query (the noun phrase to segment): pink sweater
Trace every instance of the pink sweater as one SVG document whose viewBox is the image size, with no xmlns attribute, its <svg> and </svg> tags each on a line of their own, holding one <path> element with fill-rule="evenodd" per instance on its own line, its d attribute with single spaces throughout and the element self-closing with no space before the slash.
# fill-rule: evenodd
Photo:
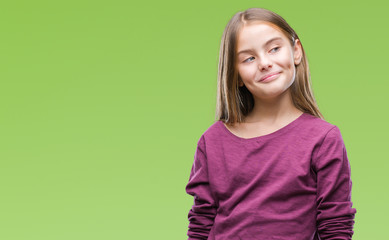
<svg viewBox="0 0 389 240">
<path fill-rule="evenodd" d="M 202 134 L 198 142 L 186 192 L 194 197 L 194 203 L 188 214 L 189 224 L 188 239 L 232 240 L 292 240 L 333 239 L 352 239 L 356 209 L 352 208 L 350 166 L 342 137 L 338 127 L 305 112 L 298 118 L 284 127 L 272 133 L 262 136 L 247 139 L 236 136 L 225 127 L 222 121 L 216 121 Z"/>
</svg>

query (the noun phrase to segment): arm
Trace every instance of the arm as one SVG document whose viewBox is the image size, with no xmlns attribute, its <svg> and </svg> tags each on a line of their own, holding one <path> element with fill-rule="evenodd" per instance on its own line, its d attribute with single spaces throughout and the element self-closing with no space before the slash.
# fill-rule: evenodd
<svg viewBox="0 0 389 240">
<path fill-rule="evenodd" d="M 208 172 L 206 160 L 206 155 L 204 138 L 202 135 L 198 142 L 196 151 L 194 157 L 194 162 L 191 171 L 189 181 L 186 187 L 186 192 L 194 197 L 194 203 L 188 214 L 189 224 L 189 229 L 187 235 L 189 236 L 189 240 L 194 239 L 207 239 L 210 231 L 213 225 L 215 216 L 216 216 L 217 207 L 209 185 L 208 178 Z"/>
<path fill-rule="evenodd" d="M 317 196 L 316 200 L 317 208 L 317 226 L 319 235 L 322 240 L 342 239 L 347 240 L 352 239 L 354 220 L 356 209 L 352 208 L 351 193 L 352 182 L 350 177 L 351 171 L 345 147 L 339 128 L 335 125 L 326 135 L 314 159 L 317 176 Z"/>
</svg>

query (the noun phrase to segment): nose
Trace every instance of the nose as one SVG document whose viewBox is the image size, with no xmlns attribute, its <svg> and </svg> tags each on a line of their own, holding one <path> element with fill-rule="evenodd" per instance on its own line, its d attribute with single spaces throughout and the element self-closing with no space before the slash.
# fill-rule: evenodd
<svg viewBox="0 0 389 240">
<path fill-rule="evenodd" d="M 262 58 L 258 59 L 258 68 L 262 71 L 266 70 L 272 67 L 272 63 L 270 59 L 267 57 L 260 57 Z"/>
</svg>

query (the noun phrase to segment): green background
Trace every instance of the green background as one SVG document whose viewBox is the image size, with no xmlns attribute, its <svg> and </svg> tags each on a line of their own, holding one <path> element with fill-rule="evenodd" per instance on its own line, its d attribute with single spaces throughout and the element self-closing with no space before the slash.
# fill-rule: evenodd
<svg viewBox="0 0 389 240">
<path fill-rule="evenodd" d="M 386 239 L 386 231 L 388 194 L 386 190 L 388 181 L 388 124 L 387 98 L 388 76 L 388 13 L 384 1 L 255 1 L 251 0 L 233 1 L 146 1 L 142 2 L 120 1 L 46 1 L 1 1 L 0 6 L 0 210 L 0 239 L 8 240 L 131 239 L 186 239 L 188 221 L 186 217 L 194 199 L 185 192 L 197 142 L 201 135 L 214 121 L 218 53 L 221 36 L 227 22 L 236 12 L 252 7 L 263 7 L 282 15 L 299 35 L 308 57 L 314 90 L 319 106 L 327 121 L 339 126 L 345 142 L 352 171 L 352 200 L 357 211 L 354 228 L 354 239 Z"/>
</svg>

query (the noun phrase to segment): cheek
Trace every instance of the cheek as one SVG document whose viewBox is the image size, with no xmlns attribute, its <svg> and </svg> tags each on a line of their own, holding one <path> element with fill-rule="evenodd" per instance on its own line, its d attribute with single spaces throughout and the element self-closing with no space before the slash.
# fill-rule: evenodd
<svg viewBox="0 0 389 240">
<path fill-rule="evenodd" d="M 250 66 L 243 66 L 238 68 L 238 72 L 241 77 L 242 78 L 244 79 L 251 78 L 255 75 L 255 71 L 256 72 L 254 68 Z"/>
<path fill-rule="evenodd" d="M 283 54 L 283 55 L 279 57 L 278 62 L 286 68 L 291 69 L 293 66 L 294 68 L 294 62 L 292 56 L 291 57 L 290 53 L 287 53 Z"/>
</svg>

